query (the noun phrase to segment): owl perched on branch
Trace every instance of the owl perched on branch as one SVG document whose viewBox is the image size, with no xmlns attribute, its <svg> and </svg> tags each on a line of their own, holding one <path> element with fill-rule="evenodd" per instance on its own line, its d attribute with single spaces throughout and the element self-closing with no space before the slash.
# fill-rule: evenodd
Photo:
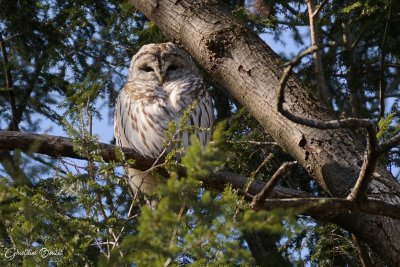
<svg viewBox="0 0 400 267">
<path fill-rule="evenodd" d="M 210 130 L 205 132 L 204 128 L 210 129 L 213 123 L 213 111 L 211 98 L 205 89 L 202 78 L 196 65 L 190 56 L 176 45 L 172 43 L 164 43 L 160 44 L 149 44 L 142 47 L 133 57 L 130 64 L 127 82 L 119 94 L 115 108 L 114 123 L 114 134 L 118 146 L 133 148 L 146 157 L 153 158 L 158 158 L 161 154 L 172 147 L 164 147 L 165 133 L 171 121 L 177 123 L 185 111 L 194 103 L 187 120 L 187 125 L 194 125 L 196 135 L 203 146 L 210 140 Z M 157 181 L 154 177 L 139 170 L 130 168 L 128 172 L 129 183 L 134 192 L 140 191 L 146 193 L 152 192 L 157 185 Z M 184 146 L 188 146 L 190 133 L 184 132 L 178 134 Z"/>
</svg>

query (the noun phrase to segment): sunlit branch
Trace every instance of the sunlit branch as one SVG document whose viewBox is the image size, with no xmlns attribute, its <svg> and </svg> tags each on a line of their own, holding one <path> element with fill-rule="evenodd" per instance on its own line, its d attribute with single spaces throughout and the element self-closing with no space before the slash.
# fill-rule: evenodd
<svg viewBox="0 0 400 267">
<path fill-rule="evenodd" d="M 283 116 L 296 123 L 319 129 L 360 128 L 366 128 L 367 132 L 367 148 L 364 154 L 364 161 L 355 185 L 348 197 L 348 199 L 358 202 L 366 197 L 365 194 L 366 191 L 377 161 L 377 147 L 378 143 L 376 137 L 376 129 L 375 125 L 372 121 L 365 119 L 351 118 L 339 120 L 321 121 L 323 120 L 304 118 L 293 114 L 283 108 L 284 98 L 284 91 L 289 76 L 294 66 L 295 66 L 300 62 L 301 58 L 327 46 L 332 46 L 332 43 L 329 43 L 319 46 L 312 46 L 306 50 L 301 52 L 285 65 L 287 66 L 282 75 L 279 85 L 277 104 L 277 109 Z"/>
</svg>

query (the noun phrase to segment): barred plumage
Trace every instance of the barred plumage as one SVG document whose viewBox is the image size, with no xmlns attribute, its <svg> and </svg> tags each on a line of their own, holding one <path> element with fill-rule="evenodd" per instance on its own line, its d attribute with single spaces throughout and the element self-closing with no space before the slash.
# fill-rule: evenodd
<svg viewBox="0 0 400 267">
<path fill-rule="evenodd" d="M 212 101 L 205 89 L 202 79 L 194 62 L 188 54 L 177 46 L 171 43 L 144 45 L 132 59 L 129 70 L 128 79 L 117 100 L 114 119 L 114 133 L 118 146 L 133 148 L 146 157 L 156 158 L 162 153 L 166 130 L 170 121 L 178 122 L 185 110 L 195 101 L 195 105 L 191 111 L 187 123 L 198 128 L 211 128 L 213 121 Z M 133 191 L 152 192 L 157 184 L 156 179 L 149 175 L 144 176 L 141 170 L 129 169 L 128 177 Z M 196 135 L 204 146 L 210 139 L 210 131 L 197 130 Z M 185 132 L 180 135 L 185 147 L 189 142 L 189 134 Z"/>
</svg>

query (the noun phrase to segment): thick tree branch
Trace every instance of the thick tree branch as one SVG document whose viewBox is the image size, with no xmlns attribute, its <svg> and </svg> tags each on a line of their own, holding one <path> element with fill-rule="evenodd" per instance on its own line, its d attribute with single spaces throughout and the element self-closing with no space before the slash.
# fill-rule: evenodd
<svg viewBox="0 0 400 267">
<path fill-rule="evenodd" d="M 317 219 L 330 218 L 334 214 L 351 211 L 360 211 L 373 214 L 387 216 L 400 219 L 400 206 L 387 203 L 375 200 L 366 200 L 360 205 L 348 199 L 328 198 L 312 198 L 307 193 L 279 186 L 273 186 L 277 181 L 287 170 L 295 162 L 290 162 L 282 166 L 275 174 L 267 184 L 259 180 L 254 180 L 248 185 L 248 178 L 233 173 L 222 171 L 201 179 L 205 186 L 211 188 L 222 191 L 228 183 L 249 201 L 253 201 L 255 196 L 259 196 L 256 209 L 262 208 L 269 210 L 280 208 L 291 208 L 302 209 L 303 214 L 312 216 Z M 0 131 L 0 147 L 5 150 L 14 150 L 18 149 L 30 153 L 37 153 L 47 155 L 53 157 L 67 157 L 79 159 L 88 159 L 76 152 L 75 153 L 73 139 L 66 137 L 8 131 Z M 133 149 L 126 148 L 122 148 L 126 160 L 131 159 L 135 160 L 133 166 L 144 171 L 152 166 L 154 159 L 149 159 L 142 156 Z M 93 147 L 106 162 L 118 161 L 116 150 L 121 148 L 112 145 L 101 143 L 96 143 Z M 267 194 L 268 199 L 264 198 Z"/>
<path fill-rule="evenodd" d="M 85 159 L 85 157 L 81 155 L 74 150 L 73 141 L 71 138 L 41 134 L 28 133 L 8 131 L 0 131 L 0 148 L 4 150 L 13 150 L 18 149 L 30 153 L 38 153 L 47 155 L 53 157 L 67 157 L 79 159 Z M 144 158 L 135 151 L 127 148 L 121 148 L 126 160 L 130 159 L 135 160 L 135 168 L 145 170 L 152 166 L 153 160 Z M 113 161 L 117 161 L 116 147 L 115 146 L 102 143 L 97 143 L 96 145 L 100 152 L 101 157 L 107 162 Z"/>
</svg>

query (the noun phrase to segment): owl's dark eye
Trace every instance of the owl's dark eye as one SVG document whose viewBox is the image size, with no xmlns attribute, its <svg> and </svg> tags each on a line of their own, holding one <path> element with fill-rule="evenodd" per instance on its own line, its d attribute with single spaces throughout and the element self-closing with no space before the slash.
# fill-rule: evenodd
<svg viewBox="0 0 400 267">
<path fill-rule="evenodd" d="M 168 65 L 167 71 L 174 71 L 178 69 L 178 66 L 174 65 L 170 65 L 169 67 Z"/>
<path fill-rule="evenodd" d="M 143 70 L 145 72 L 152 72 L 155 70 L 151 67 L 147 66 L 148 67 L 144 67 L 140 69 Z"/>
</svg>

